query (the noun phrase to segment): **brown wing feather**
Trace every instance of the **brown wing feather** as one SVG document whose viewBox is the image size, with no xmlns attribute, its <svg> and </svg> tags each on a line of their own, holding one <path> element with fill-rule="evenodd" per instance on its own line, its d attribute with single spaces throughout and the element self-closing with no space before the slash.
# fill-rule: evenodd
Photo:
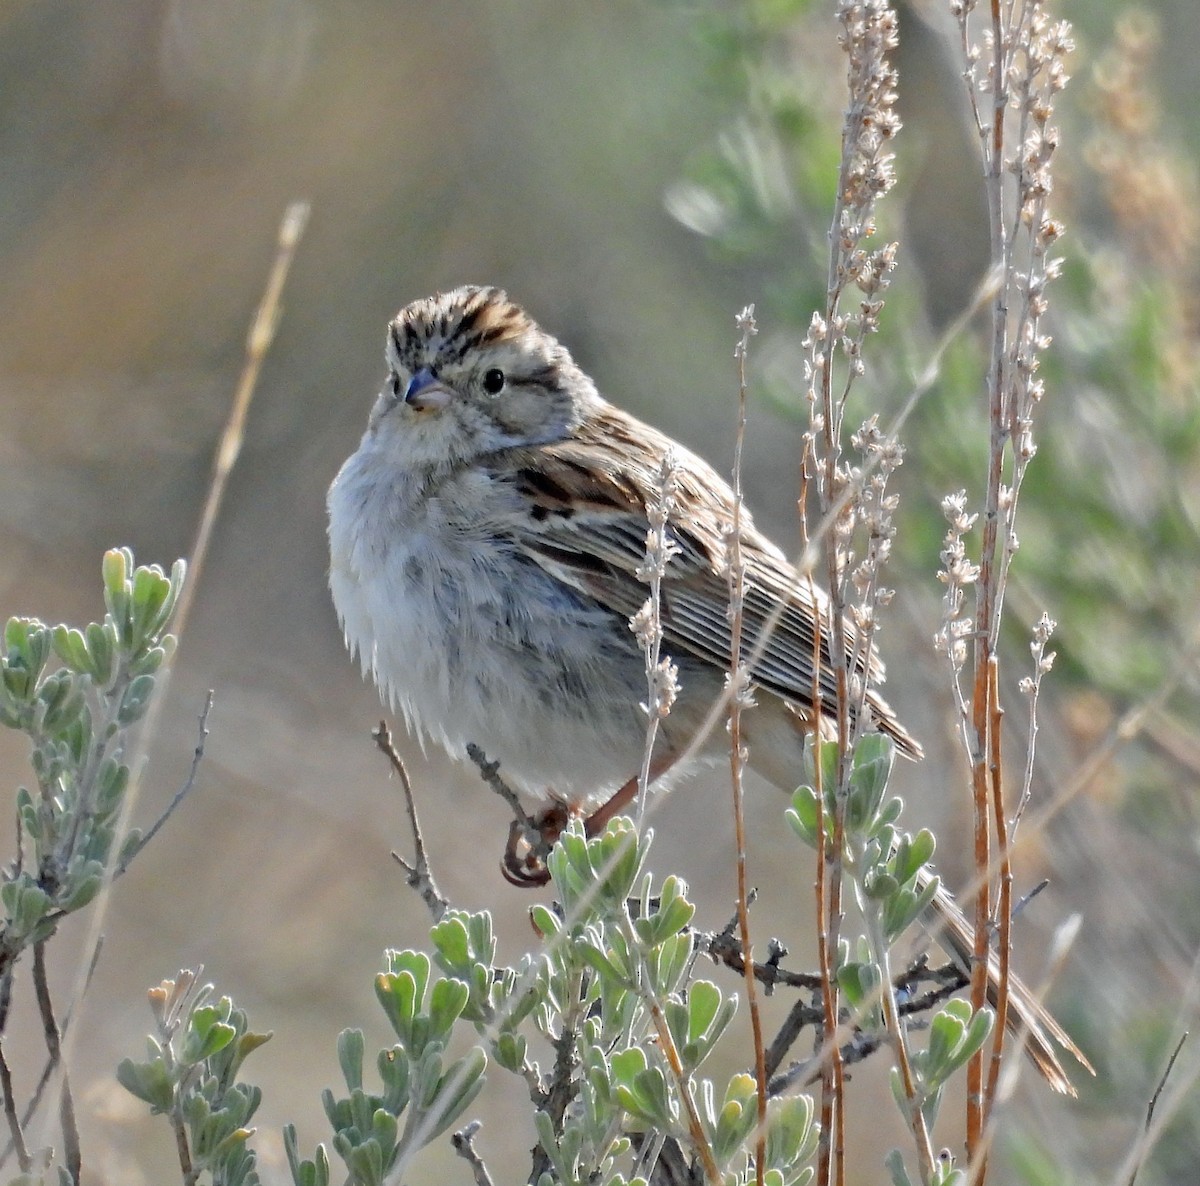
<svg viewBox="0 0 1200 1186">
<path fill-rule="evenodd" d="M 532 523 L 524 525 L 522 540 L 542 567 L 625 618 L 634 614 L 644 602 L 648 591 L 635 572 L 644 559 L 649 525 L 646 508 L 656 489 L 658 469 L 668 448 L 681 451 L 667 438 L 616 409 L 606 409 L 566 440 L 534 448 L 507 451 L 497 458 L 497 468 L 520 488 L 532 506 Z M 677 473 L 677 509 L 669 528 L 681 552 L 671 560 L 662 593 L 664 639 L 668 645 L 724 668 L 729 662 L 733 636 L 727 614 L 728 584 L 722 568 L 723 530 L 732 517 L 733 494 L 726 482 L 699 457 L 689 456 Z M 749 655 L 763 648 L 752 670 L 755 682 L 802 708 L 812 708 L 814 631 L 827 606 L 825 595 L 800 575 L 744 515 L 743 549 L 748 583 L 743 612 L 743 650 Z M 877 722 L 909 756 L 920 756 L 920 747 L 901 726 L 886 703 L 872 691 L 867 701 Z M 826 638 L 822 634 L 819 690 L 824 713 L 834 712 L 836 689 Z M 882 678 L 882 665 L 873 651 L 869 660 L 871 680 Z M 849 659 L 856 660 L 852 623 L 847 622 Z M 622 441 L 637 442 L 638 447 L 622 448 Z"/>
</svg>

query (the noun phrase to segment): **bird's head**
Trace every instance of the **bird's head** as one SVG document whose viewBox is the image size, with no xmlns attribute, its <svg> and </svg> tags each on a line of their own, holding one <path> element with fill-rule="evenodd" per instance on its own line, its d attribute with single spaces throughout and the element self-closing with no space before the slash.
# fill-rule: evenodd
<svg viewBox="0 0 1200 1186">
<path fill-rule="evenodd" d="M 368 432 L 379 446 L 414 464 L 459 464 L 506 447 L 537 444 L 563 439 L 581 420 L 586 404 L 598 398 L 590 380 L 575 364 L 566 349 L 496 287 L 463 287 L 406 305 L 390 324 L 385 347 L 389 375 L 372 412 Z"/>
</svg>

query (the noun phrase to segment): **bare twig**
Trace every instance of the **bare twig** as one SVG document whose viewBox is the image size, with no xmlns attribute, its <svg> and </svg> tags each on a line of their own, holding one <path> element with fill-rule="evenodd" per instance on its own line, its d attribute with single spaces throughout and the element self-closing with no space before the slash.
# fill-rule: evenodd
<svg viewBox="0 0 1200 1186">
<path fill-rule="evenodd" d="M 38 1110 L 46 1088 L 50 1081 L 57 1063 L 54 1058 L 48 1056 L 44 1065 L 33 1093 L 26 1105 L 21 1121 L 23 1127 L 27 1128 Z M 84 991 L 90 984 L 96 968 L 103 945 L 102 941 L 94 950 Z M 11 1137 L 0 1156 L 0 1170 L 3 1168 L 14 1151 L 14 1146 Z M 69 1029 L 73 1014 L 70 1008 L 65 1015 L 61 1027 L 61 1034 L 65 1036 Z"/>
<path fill-rule="evenodd" d="M 24 1174 L 30 1170 L 32 1163 L 24 1138 L 22 1127 L 17 1114 L 12 1077 L 3 1046 L 3 1040 L 0 1036 L 0 1092 L 3 1098 L 3 1109 L 9 1129 L 11 1142 L 16 1151 L 20 1169 Z"/>
<path fill-rule="evenodd" d="M 38 1006 L 43 1025 L 43 1033 L 50 1062 L 60 1067 L 61 1080 L 60 1099 L 60 1119 L 63 1135 L 63 1156 L 70 1179 L 79 1184 L 82 1170 L 82 1155 L 68 1070 L 61 1056 L 61 1035 L 55 1016 L 48 983 L 45 961 L 45 940 L 34 944 L 32 977 Z"/>
<path fill-rule="evenodd" d="M 531 836 L 541 835 L 536 820 L 525 811 L 518 794 L 499 776 L 500 765 L 499 761 L 490 761 L 482 749 L 474 743 L 468 743 L 466 750 L 467 756 L 477 768 L 483 781 L 506 802 L 520 826 Z"/>
<path fill-rule="evenodd" d="M 876 326 L 895 256 L 894 243 L 869 251 L 864 244 L 875 231 L 875 203 L 895 183 L 890 142 L 900 125 L 895 110 L 895 73 L 886 57 L 896 44 L 896 16 L 884 0 L 838 4 L 839 44 L 847 56 L 847 97 L 842 127 L 840 171 L 829 230 L 828 266 L 824 306 L 813 314 L 804 344 L 809 423 L 802 453 L 803 480 L 815 490 L 818 512 L 829 519 L 828 539 L 821 530 L 817 542 L 824 544 L 825 578 L 829 599 L 824 621 L 815 622 L 813 671 L 828 669 L 836 691 L 830 705 L 819 687 L 813 687 L 816 736 L 821 736 L 820 709 L 828 708 L 838 753 L 832 788 L 824 786 L 819 772 L 815 788 L 818 805 L 818 948 L 824 984 L 825 1031 L 822 1042 L 830 1062 L 822 1071 L 821 1137 L 817 1169 L 817 1186 L 840 1186 L 845 1180 L 845 1137 L 843 1081 L 835 1029 L 840 1007 L 832 968 L 840 937 L 844 869 L 845 805 L 852 744 L 853 700 L 866 691 L 852 687 L 845 615 L 853 566 L 852 540 L 861 506 L 861 488 L 843 457 L 842 432 L 848 394 L 863 369 L 862 344 Z M 845 313 L 843 302 L 852 286 L 863 295 L 857 313 Z M 843 381 L 835 381 L 834 367 L 839 351 L 847 362 Z M 825 795 L 834 791 L 832 817 L 826 820 Z M 810 580 L 815 561 L 811 559 L 802 574 Z M 927 1159 L 922 1151 L 922 1177 L 928 1180 Z"/>
<path fill-rule="evenodd" d="M 692 1145 L 702 1165 L 707 1186 L 719 1186 L 723 1180 L 717 1165 L 712 1147 L 704 1131 L 683 1065 L 660 1003 L 652 993 L 647 992 L 643 999 L 651 1017 L 661 1050 L 677 1086 L 680 1100 L 683 1106 Z"/>
<path fill-rule="evenodd" d="M 476 1186 L 495 1186 L 484 1162 L 474 1149 L 473 1142 L 482 1125 L 477 1119 L 452 1135 L 451 1142 L 456 1152 L 467 1161 L 471 1168 Z"/>
<path fill-rule="evenodd" d="M 985 1122 L 990 1116 L 996 1097 L 1004 1053 L 1004 1043 L 1008 1016 L 1011 980 L 1012 897 L 1013 877 L 1011 859 L 1011 840 L 1004 799 L 1001 745 L 1003 708 L 1000 702 L 998 663 L 994 654 L 990 663 L 988 700 L 992 717 L 989 726 L 989 797 L 992 807 L 992 826 L 998 845 L 999 885 L 995 918 L 990 921 L 995 928 L 998 972 L 994 993 L 995 1019 L 991 1058 L 983 1100 Z"/>
<path fill-rule="evenodd" d="M 281 223 L 275 259 L 247 343 L 246 359 L 213 466 L 212 479 L 189 560 L 189 576 L 176 607 L 172 630 L 178 640 L 182 637 L 230 472 L 240 451 L 248 409 L 263 362 L 277 326 L 282 289 L 306 223 L 309 209 L 306 203 L 296 202 L 288 206 Z M 69 998 L 72 1006 L 82 997 L 102 932 L 112 882 L 118 871 L 116 863 L 122 840 L 127 834 L 140 791 L 142 760 L 151 739 L 156 736 L 170 670 L 169 664 L 160 669 L 152 701 L 140 728 L 138 752 L 129 764 L 133 772 L 117 826 L 110 864 L 90 916 L 88 933 L 80 950 L 86 954 Z"/>
<path fill-rule="evenodd" d="M 245 360 L 213 463 L 212 474 L 204 507 L 189 558 L 189 579 L 180 597 L 175 616 L 175 632 L 182 635 L 193 602 L 229 477 L 241 451 L 249 408 L 256 390 L 259 375 L 280 321 L 280 304 L 284 285 L 310 213 L 308 202 L 296 201 L 287 206 L 279 231 L 277 251 L 262 297 L 247 338 Z"/>
<path fill-rule="evenodd" d="M 744 949 L 742 942 L 736 937 L 725 932 L 713 934 L 698 934 L 698 950 L 708 955 L 717 963 L 724 965 L 740 975 L 745 976 L 747 972 L 747 965 L 743 955 Z M 752 962 L 749 966 L 755 980 L 767 987 L 782 986 L 810 991 L 821 989 L 821 976 L 815 973 L 793 972 L 774 963 Z"/>
<path fill-rule="evenodd" d="M 1014 921 L 1032 901 L 1050 885 L 1050 879 L 1044 878 L 1031 889 L 1024 894 L 1013 906 L 1011 914 Z"/>
<path fill-rule="evenodd" d="M 923 955 L 893 977 L 893 988 L 897 996 L 897 1014 L 904 1017 L 915 1017 L 927 1012 L 967 985 L 970 979 L 958 964 L 951 962 L 931 969 Z M 825 1018 L 823 1006 L 800 1000 L 793 1005 L 780 1029 L 766 1050 L 765 1061 L 767 1077 L 771 1080 L 801 1032 L 811 1026 L 823 1026 Z M 776 958 L 765 963 L 753 961 L 749 966 L 754 979 L 769 991 L 777 986 L 810 993 L 819 993 L 823 987 L 820 973 L 798 972 L 782 967 Z M 716 933 L 697 932 L 697 950 L 745 977 L 747 968 L 742 946 L 731 927 Z M 838 1022 L 850 1024 L 854 1020 L 844 1011 Z M 919 994 L 914 991 L 925 982 L 934 986 Z M 769 1085 L 768 1096 L 777 1094 L 780 1087 Z M 861 1038 L 855 1038 L 852 1043 L 861 1047 Z"/>
<path fill-rule="evenodd" d="M 385 721 L 380 721 L 378 728 L 372 732 L 372 737 L 380 751 L 387 757 L 401 784 L 413 835 L 415 864 L 410 864 L 393 851 L 392 856 L 405 871 L 408 885 L 415 890 L 426 904 L 436 922 L 442 918 L 449 906 L 449 901 L 441 894 L 432 875 L 417 812 L 411 782 L 407 770 L 393 744 L 391 734 Z"/>
<path fill-rule="evenodd" d="M 781 1074 L 775 1074 L 788 1050 L 805 1027 L 821 1024 L 824 1015 L 821 1006 L 798 1001 L 781 1027 L 768 1052 L 768 1062 L 771 1077 L 767 1092 L 772 1098 L 786 1091 L 798 1083 L 810 1084 L 819 1080 L 828 1057 L 822 1049 L 816 1056 L 794 1062 Z M 923 971 L 922 977 L 933 981 L 937 986 L 898 1005 L 899 1015 L 911 1018 L 927 1013 L 969 983 L 967 976 L 954 964 L 937 969 Z M 851 1038 L 839 1046 L 839 1057 L 844 1066 L 862 1062 L 891 1040 L 886 1032 L 869 1032 L 856 1025 L 850 1029 Z M 926 1023 L 920 1020 L 909 1021 L 910 1029 L 922 1028 Z M 894 986 L 899 987 L 910 973 L 906 972 L 896 978 Z"/>
<path fill-rule="evenodd" d="M 1152 1131 L 1154 1113 L 1167 1081 L 1171 1074 L 1180 1053 L 1190 1034 L 1185 1030 L 1181 1035 L 1168 1060 L 1165 1068 L 1148 1103 L 1143 1131 L 1142 1149 L 1128 1179 L 1128 1186 L 1134 1186 L 1146 1152 L 1150 1146 L 1149 1137 Z"/>
<path fill-rule="evenodd" d="M 543 884 L 550 878 L 546 862 L 557 836 L 569 822 L 571 813 L 568 804 L 551 796 L 550 805 L 535 817 L 526 812 L 517 793 L 499 775 L 500 765 L 499 761 L 489 761 L 483 750 L 474 743 L 467 743 L 466 755 L 478 769 L 483 780 L 508 806 L 513 816 L 504 857 L 501 863 L 502 875 L 513 884 L 525 887 Z M 528 849 L 522 854 L 520 846 L 523 842 Z"/>
<path fill-rule="evenodd" d="M 823 1004 L 812 1004 L 803 999 L 797 999 L 765 1053 L 765 1070 L 768 1077 L 767 1093 L 773 1096 L 787 1089 L 795 1080 L 795 1076 L 790 1072 L 778 1078 L 776 1073 L 803 1030 L 811 1026 L 822 1026 L 825 1016 Z M 808 1066 L 812 1066 L 812 1060 L 804 1060 Z"/>
<path fill-rule="evenodd" d="M 582 1019 L 579 1004 L 580 984 L 577 976 L 572 984 L 567 1006 L 563 1011 L 561 1032 L 552 1042 L 555 1054 L 554 1067 L 549 1083 L 543 1088 L 541 1099 L 534 1103 L 550 1117 L 554 1132 L 561 1131 L 565 1115 L 577 1091 L 574 1081 L 576 1063 L 575 1048 L 579 1025 Z M 535 1150 L 529 1181 L 537 1183 L 544 1173 L 552 1168 L 552 1161 L 548 1153 L 539 1142 Z"/>
<path fill-rule="evenodd" d="M 209 735 L 207 723 L 214 699 L 214 691 L 209 689 L 199 719 L 199 738 L 195 747 L 189 772 L 184 782 L 170 802 L 154 823 L 141 838 L 138 843 L 125 857 L 114 871 L 114 878 L 124 873 L 128 868 L 132 861 L 152 840 L 194 787 L 201 762 L 203 758 L 206 740 Z"/>
<path fill-rule="evenodd" d="M 176 1143 L 176 1148 L 184 1186 L 194 1186 L 198 1178 L 197 1172 L 193 1167 L 185 1123 L 177 1100 L 170 1109 L 170 1120 Z"/>
</svg>

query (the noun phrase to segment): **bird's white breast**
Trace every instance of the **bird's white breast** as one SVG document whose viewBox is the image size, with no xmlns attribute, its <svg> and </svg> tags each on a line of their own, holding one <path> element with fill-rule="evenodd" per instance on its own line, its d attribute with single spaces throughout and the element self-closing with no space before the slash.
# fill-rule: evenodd
<svg viewBox="0 0 1200 1186">
<path fill-rule="evenodd" d="M 645 730 L 638 711 L 640 659 L 626 625 L 589 606 L 522 556 L 498 525 L 513 511 L 483 470 L 467 470 L 433 488 L 413 482 L 365 444 L 342 468 L 329 493 L 332 595 L 348 643 L 387 699 L 402 711 L 409 727 L 459 756 L 472 741 L 500 763 L 506 776 L 534 794 L 550 790 L 579 799 L 607 792 L 636 772 Z"/>
</svg>

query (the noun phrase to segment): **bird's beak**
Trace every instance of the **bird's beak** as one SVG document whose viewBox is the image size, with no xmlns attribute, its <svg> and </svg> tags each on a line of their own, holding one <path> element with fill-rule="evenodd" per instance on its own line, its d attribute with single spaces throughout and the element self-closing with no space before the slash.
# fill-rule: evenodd
<svg viewBox="0 0 1200 1186">
<path fill-rule="evenodd" d="M 404 403 L 418 411 L 439 410 L 446 407 L 452 399 L 452 392 L 440 382 L 429 368 L 422 368 L 411 379 L 404 393 Z"/>
</svg>

